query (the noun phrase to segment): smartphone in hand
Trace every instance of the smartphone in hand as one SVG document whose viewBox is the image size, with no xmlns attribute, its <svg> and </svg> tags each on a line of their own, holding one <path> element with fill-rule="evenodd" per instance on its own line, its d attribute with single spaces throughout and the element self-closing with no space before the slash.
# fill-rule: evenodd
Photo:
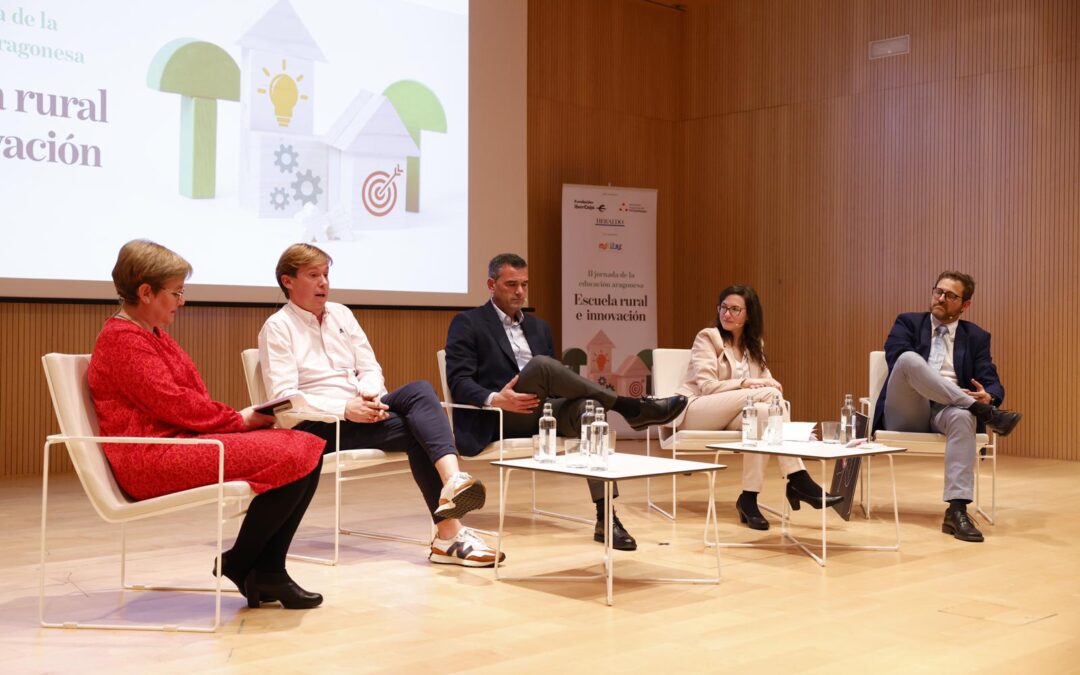
<svg viewBox="0 0 1080 675">
<path fill-rule="evenodd" d="M 266 415 L 276 415 L 293 409 L 295 402 L 295 395 L 291 395 L 270 400 L 254 408 L 255 412 Z"/>
</svg>

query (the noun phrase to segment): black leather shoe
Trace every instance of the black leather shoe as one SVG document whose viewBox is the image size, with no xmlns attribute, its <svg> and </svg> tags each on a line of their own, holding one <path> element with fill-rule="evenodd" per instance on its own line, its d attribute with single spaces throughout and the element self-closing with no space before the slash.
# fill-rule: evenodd
<svg viewBox="0 0 1080 675">
<path fill-rule="evenodd" d="M 680 415 L 687 405 L 688 400 L 683 394 L 660 399 L 644 397 L 639 399 L 640 407 L 639 414 L 625 419 L 634 430 L 641 430 L 652 425 L 662 425 L 667 424 Z"/>
<path fill-rule="evenodd" d="M 1002 410 L 995 408 L 991 416 L 990 420 L 986 422 L 986 426 L 997 434 L 1004 437 L 1009 435 L 1017 425 L 1022 417 L 1022 413 L 1006 410 Z"/>
<path fill-rule="evenodd" d="M 792 510 L 800 510 L 800 501 L 805 502 L 815 509 L 821 509 L 822 505 L 821 492 L 808 493 L 796 486 L 793 482 L 789 481 L 786 487 L 786 496 Z M 837 495 L 827 494 L 825 501 L 825 506 L 831 507 L 843 500 L 843 496 Z"/>
<path fill-rule="evenodd" d="M 617 550 L 624 551 L 632 551 L 637 549 L 637 541 L 628 533 L 622 524 L 617 515 L 613 515 L 612 538 L 612 547 Z M 604 543 L 604 521 L 601 515 L 597 520 L 594 531 L 594 542 Z"/>
<path fill-rule="evenodd" d="M 262 602 L 279 601 L 285 609 L 307 609 L 319 606 L 323 600 L 321 594 L 308 592 L 296 584 L 285 572 L 279 573 L 258 573 L 253 569 L 247 576 L 244 584 L 245 594 L 249 608 L 258 608 Z"/>
<path fill-rule="evenodd" d="M 977 529 L 967 511 L 949 508 L 945 513 L 944 521 L 942 525 L 942 532 L 953 535 L 958 540 L 969 542 L 983 542 L 984 538 L 981 532 Z"/>
<path fill-rule="evenodd" d="M 968 409 L 976 418 L 995 433 L 1003 437 L 1009 435 L 1017 425 L 1022 417 L 1022 413 L 1000 409 L 987 404 L 975 403 Z"/>
<path fill-rule="evenodd" d="M 740 495 L 736 502 L 736 509 L 741 523 L 745 523 L 750 529 L 763 531 L 769 529 L 770 525 L 768 520 L 763 516 L 758 507 L 755 500 L 752 502 L 743 495 Z"/>
</svg>

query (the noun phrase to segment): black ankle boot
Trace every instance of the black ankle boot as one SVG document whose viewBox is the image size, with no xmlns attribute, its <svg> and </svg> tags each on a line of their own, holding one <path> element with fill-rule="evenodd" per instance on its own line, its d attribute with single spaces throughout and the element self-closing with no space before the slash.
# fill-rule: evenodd
<svg viewBox="0 0 1080 675">
<path fill-rule="evenodd" d="M 323 598 L 320 594 L 308 592 L 296 584 L 286 572 L 268 573 L 251 570 L 245 580 L 244 586 L 247 603 L 249 608 L 258 608 L 263 601 L 269 602 L 275 600 L 279 600 L 285 609 L 307 609 L 316 607 L 322 603 Z"/>
<path fill-rule="evenodd" d="M 800 510 L 800 501 L 805 502 L 816 509 L 822 509 L 822 488 L 812 480 L 806 470 L 800 470 L 789 475 L 786 490 L 786 495 L 792 510 Z M 843 500 L 843 496 L 828 494 L 823 502 L 825 506 L 831 507 Z"/>
<path fill-rule="evenodd" d="M 247 573 L 233 568 L 230 564 L 229 553 L 228 551 L 222 553 L 220 566 L 218 560 L 215 561 L 212 573 L 214 577 L 219 577 L 219 566 L 221 570 L 221 575 L 230 580 L 238 589 L 241 595 L 245 595 L 245 580 Z"/>
<path fill-rule="evenodd" d="M 757 492 L 743 491 L 738 498 L 736 502 L 736 508 L 741 523 L 745 523 L 750 529 L 759 530 L 768 530 L 770 526 L 768 521 L 759 510 L 757 503 Z"/>
<path fill-rule="evenodd" d="M 612 549 L 623 551 L 631 551 L 636 550 L 637 546 L 635 538 L 629 534 L 612 508 L 613 517 L 612 528 Z M 594 531 L 594 541 L 604 543 L 604 518 L 603 501 L 601 500 L 596 503 L 597 509 L 597 519 Z"/>
</svg>

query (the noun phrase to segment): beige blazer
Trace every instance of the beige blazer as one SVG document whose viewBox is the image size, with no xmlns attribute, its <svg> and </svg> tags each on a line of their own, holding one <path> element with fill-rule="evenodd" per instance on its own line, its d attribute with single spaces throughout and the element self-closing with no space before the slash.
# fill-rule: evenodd
<svg viewBox="0 0 1080 675">
<path fill-rule="evenodd" d="M 689 366 L 683 383 L 677 388 L 676 393 L 687 396 L 691 403 L 697 397 L 740 389 L 742 378 L 734 378 L 734 366 L 736 359 L 732 348 L 724 344 L 722 336 L 716 327 L 702 329 L 697 335 L 692 348 Z M 770 371 L 749 358 L 749 378 L 772 377 Z M 675 424 L 681 424 L 683 415 L 680 415 Z"/>
</svg>

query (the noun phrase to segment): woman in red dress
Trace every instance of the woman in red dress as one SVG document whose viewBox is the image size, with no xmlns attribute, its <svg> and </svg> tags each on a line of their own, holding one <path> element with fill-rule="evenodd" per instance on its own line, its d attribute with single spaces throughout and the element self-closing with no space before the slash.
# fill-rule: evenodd
<svg viewBox="0 0 1080 675">
<path fill-rule="evenodd" d="M 304 609 L 320 605 L 323 596 L 303 590 L 284 570 L 287 550 L 318 484 L 325 441 L 304 432 L 270 429 L 275 419 L 246 408 L 240 412 L 212 399 L 192 360 L 163 329 L 173 322 L 177 309 L 184 304 L 184 283 L 193 270 L 188 262 L 170 250 L 147 240 L 133 240 L 122 247 L 112 274 L 122 309 L 106 322 L 96 341 L 87 377 L 103 435 L 218 439 L 225 445 L 224 476 L 227 481 L 244 480 L 256 491 L 233 547 L 222 554 L 221 573 L 235 583 L 252 608 L 277 599 L 286 608 Z M 119 485 L 134 499 L 144 499 L 217 482 L 219 453 L 215 446 L 105 444 L 105 452 Z"/>
</svg>

